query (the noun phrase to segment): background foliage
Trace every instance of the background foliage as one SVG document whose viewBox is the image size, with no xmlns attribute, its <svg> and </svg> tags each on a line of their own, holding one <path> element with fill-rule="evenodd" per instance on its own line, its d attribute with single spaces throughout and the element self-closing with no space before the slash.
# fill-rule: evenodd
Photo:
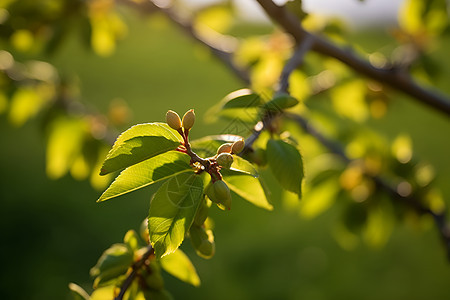
<svg viewBox="0 0 450 300">
<path fill-rule="evenodd" d="M 82 118 L 84 108 L 72 103 L 70 121 L 58 118 L 58 113 L 36 109 L 37 116 L 28 120 L 34 114 L 29 103 L 44 105 L 54 91 L 49 87 L 57 71 L 65 89 L 59 94 L 80 99 L 90 110 L 109 114 L 109 121 L 122 130 L 132 124 L 161 120 L 168 108 L 180 111 L 195 107 L 198 116 L 202 116 L 226 94 L 244 86 L 220 62 L 213 60 L 205 49 L 194 43 L 159 14 L 146 17 L 124 6 L 103 14 L 70 8 L 61 20 L 53 18 L 51 3 L 77 3 L 42 1 L 50 6 L 37 10 L 32 1 L 20 1 L 24 8 L 16 8 L 19 13 L 11 13 L 10 21 L 25 8 L 38 20 L 29 17 L 23 28 L 39 28 L 38 21 L 55 25 L 56 29 L 69 28 L 61 34 L 62 42 L 46 52 L 44 46 L 57 38 L 57 34 L 45 34 L 45 30 L 28 32 L 6 22 L 2 23 L 2 48 L 11 53 L 16 61 L 25 63 L 33 80 L 24 82 L 38 83 L 38 98 L 23 85 L 19 94 L 6 77 L 2 77 L 0 129 L 3 140 L 0 150 L 0 197 L 2 205 L 0 217 L 2 227 L 0 296 L 5 299 L 68 299 L 67 283 L 74 281 L 90 291 L 92 282 L 88 272 L 108 245 L 120 241 L 129 228 L 139 229 L 140 221 L 147 216 L 149 197 L 158 187 L 151 187 L 126 195 L 121 199 L 95 204 L 105 184 L 81 167 L 77 169 L 57 162 L 48 163 L 57 156 L 51 152 L 51 140 L 59 150 L 67 133 L 51 133 L 50 126 L 66 129 L 75 144 L 78 131 L 79 140 L 85 138 L 85 130 L 96 124 L 101 134 L 105 119 Z M 203 284 L 197 289 L 165 275 L 166 285 L 175 298 L 197 298 L 296 299 L 300 298 L 321 299 L 346 297 L 350 299 L 422 299 L 426 297 L 444 299 L 449 297 L 448 280 L 450 273 L 438 236 L 430 220 L 411 216 L 400 222 L 393 220 L 392 234 L 383 247 L 374 247 L 360 241 L 347 251 L 336 240 L 336 227 L 340 225 L 346 200 L 338 196 L 332 208 L 317 216 L 281 195 L 270 172 L 262 171 L 272 189 L 275 209 L 269 213 L 241 201 L 234 201 L 231 212 L 213 211 L 217 249 L 215 258 L 208 261 L 198 258 L 189 244 L 181 246 L 196 265 Z M 443 199 L 449 199 L 450 161 L 448 157 L 450 145 L 446 134 L 450 129 L 448 119 L 394 91 L 389 98 L 389 110 L 380 118 L 369 118 L 367 127 L 381 130 L 391 142 L 400 134 L 409 134 L 415 156 L 433 165 Z M 438 76 L 425 79 L 422 65 L 418 65 L 417 74 L 446 93 L 450 93 L 449 81 L 450 59 L 446 54 L 450 41 L 447 34 L 441 34 L 433 49 L 431 71 L 439 71 Z M 384 30 L 347 33 L 346 37 L 368 52 L 392 50 L 386 44 L 392 37 Z M 195 137 L 223 132 L 230 124 L 226 121 L 201 126 L 202 119 L 191 134 Z M 251 25 L 247 32 L 239 26 L 233 28 L 236 34 L 273 33 L 272 27 Z M 93 138 L 94 158 L 107 150 L 98 145 Z M 352 91 L 358 90 L 359 81 L 350 81 L 347 87 Z M 9 58 L 2 52 L 0 64 L 4 70 Z M 320 109 L 320 96 L 308 105 Z M 266 84 L 267 76 L 260 75 L 260 85 Z M 38 60 L 48 62 L 56 68 L 44 64 L 32 64 Z M 68 153 L 68 157 L 75 163 L 77 155 Z M 98 5 L 106 5 L 109 1 L 93 1 Z M 91 35 L 86 35 L 84 28 L 91 28 Z M 102 36 L 110 38 L 109 42 L 101 42 Z M 115 45 L 115 38 L 126 38 Z"/>
</svg>

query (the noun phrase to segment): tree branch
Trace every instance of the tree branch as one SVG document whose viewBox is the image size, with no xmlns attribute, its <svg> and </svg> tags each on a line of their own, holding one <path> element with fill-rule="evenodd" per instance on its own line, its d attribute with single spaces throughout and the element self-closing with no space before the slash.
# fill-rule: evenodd
<svg viewBox="0 0 450 300">
<path fill-rule="evenodd" d="M 312 50 L 321 54 L 332 57 L 342 62 L 357 72 L 375 80 L 388 85 L 407 94 L 420 102 L 433 108 L 450 118 L 450 100 L 445 96 L 424 88 L 417 84 L 405 71 L 398 69 L 385 69 L 377 68 L 354 54 L 350 51 L 341 49 L 322 37 L 312 34 L 302 28 L 297 17 L 288 11 L 283 7 L 277 5 L 271 0 L 256 0 L 271 18 L 295 38 L 298 45 L 305 39 L 313 39 L 313 45 Z"/>
<path fill-rule="evenodd" d="M 421 204 L 419 199 L 414 196 L 413 194 L 405 197 L 398 193 L 397 189 L 391 185 L 381 177 L 372 175 L 366 172 L 365 171 L 365 176 L 373 180 L 376 185 L 387 193 L 393 198 L 398 200 L 411 207 L 421 214 L 427 214 L 432 216 L 441 238 L 444 243 L 447 253 L 448 258 L 450 261 L 450 228 L 446 220 L 446 213 L 436 213 Z M 327 138 L 318 131 L 303 117 L 299 115 L 291 113 L 284 113 L 285 116 L 297 122 L 303 130 L 314 137 L 331 152 L 338 155 L 340 157 L 347 163 L 351 163 L 352 161 L 345 153 L 342 146 L 336 142 Z"/>
<path fill-rule="evenodd" d="M 118 296 L 113 299 L 115 300 L 122 300 L 126 292 L 131 285 L 136 276 L 139 269 L 145 264 L 147 259 L 153 254 L 154 254 L 154 250 L 152 246 L 148 244 L 148 248 L 147 250 L 142 256 L 139 260 L 132 265 L 132 271 L 125 280 L 122 285 Z"/>
<path fill-rule="evenodd" d="M 170 6 L 160 6 L 151 0 L 147 2 L 139 3 L 138 4 L 130 0 L 117 0 L 124 4 L 135 7 L 144 7 L 146 12 L 153 12 L 154 10 L 159 11 L 166 15 L 171 22 L 183 31 L 189 36 L 201 44 L 207 47 L 211 53 L 223 63 L 239 78 L 246 83 L 250 83 L 250 78 L 248 72 L 237 65 L 233 62 L 232 55 L 235 51 L 238 43 L 237 39 L 231 36 L 224 35 L 212 30 L 208 30 L 208 28 L 202 28 L 201 33 L 199 31 L 189 19 L 183 17 Z"/>
</svg>

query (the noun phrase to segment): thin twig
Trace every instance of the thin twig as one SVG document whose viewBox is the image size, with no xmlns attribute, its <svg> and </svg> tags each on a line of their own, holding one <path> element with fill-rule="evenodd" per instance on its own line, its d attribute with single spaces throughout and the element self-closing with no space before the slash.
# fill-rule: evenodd
<svg viewBox="0 0 450 300">
<path fill-rule="evenodd" d="M 276 4 L 271 0 L 256 0 L 270 17 L 276 23 L 283 27 L 285 31 L 292 35 L 299 45 L 305 39 L 314 39 L 312 50 L 323 55 L 335 58 L 361 74 L 386 84 L 409 95 L 424 104 L 429 106 L 450 117 L 450 101 L 448 97 L 426 88 L 419 85 L 412 79 L 408 73 L 403 70 L 397 69 L 384 69 L 375 67 L 365 60 L 359 57 L 352 52 L 338 47 L 327 40 L 311 33 L 303 29 L 297 17 L 288 11 L 283 7 Z"/>
<path fill-rule="evenodd" d="M 314 45 L 314 39 L 310 36 L 308 36 L 300 42 L 293 55 L 290 59 L 285 65 L 282 71 L 279 82 L 279 86 L 277 92 L 277 94 L 285 93 L 289 93 L 289 77 L 296 68 L 301 65 L 307 52 L 311 50 Z"/>
<path fill-rule="evenodd" d="M 224 35 L 214 31 L 203 28 L 203 34 L 199 32 L 191 21 L 183 17 L 170 6 L 159 6 L 151 0 L 138 4 L 130 0 L 117 0 L 122 3 L 130 6 L 137 7 L 143 6 L 147 12 L 159 11 L 166 15 L 171 22 L 192 38 L 208 48 L 211 53 L 215 56 L 233 72 L 239 78 L 246 83 L 250 83 L 250 78 L 248 72 L 234 63 L 232 56 L 237 47 L 237 39 L 231 36 Z"/>
<path fill-rule="evenodd" d="M 113 299 L 115 300 L 122 300 L 126 292 L 133 282 L 140 268 L 145 264 L 147 259 L 153 254 L 154 254 L 154 250 L 152 246 L 148 244 L 148 248 L 147 250 L 142 256 L 139 260 L 132 265 L 132 271 L 125 280 L 122 285 L 119 292 L 118 296 Z"/>
</svg>

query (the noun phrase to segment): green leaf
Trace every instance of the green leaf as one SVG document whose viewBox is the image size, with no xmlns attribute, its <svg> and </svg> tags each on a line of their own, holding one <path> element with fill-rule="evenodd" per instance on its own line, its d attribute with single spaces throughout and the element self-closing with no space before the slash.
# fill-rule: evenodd
<svg viewBox="0 0 450 300">
<path fill-rule="evenodd" d="M 259 95 L 255 93 L 249 89 L 241 89 L 228 94 L 221 102 L 222 106 L 221 109 L 239 108 L 254 107 L 259 107 L 263 102 Z"/>
<path fill-rule="evenodd" d="M 153 197 L 150 206 L 149 220 L 148 224 L 151 244 L 154 248 L 157 257 L 161 257 L 167 254 L 172 253 L 176 250 L 184 239 L 185 235 L 192 223 L 196 212 L 202 198 L 203 190 L 203 178 L 193 172 L 177 174 L 163 184 Z"/>
<path fill-rule="evenodd" d="M 81 287 L 78 285 L 74 283 L 70 283 L 69 286 L 70 292 L 71 290 L 72 299 L 75 300 L 89 300 L 90 298 L 90 297 L 86 291 Z"/>
<path fill-rule="evenodd" d="M 177 249 L 176 251 L 172 253 L 161 258 L 160 262 L 163 269 L 167 272 L 180 280 L 191 284 L 196 287 L 200 285 L 200 279 L 196 271 L 194 266 L 188 257 L 181 249 Z"/>
<path fill-rule="evenodd" d="M 231 171 L 243 173 L 248 174 L 256 178 L 259 176 L 257 171 L 254 167 L 252 163 L 241 157 L 234 154 L 233 158 L 233 162 L 230 169 Z"/>
<path fill-rule="evenodd" d="M 297 194 L 301 197 L 301 186 L 304 175 L 302 158 L 300 153 L 296 147 L 281 140 L 270 139 L 267 144 L 266 151 L 268 163 L 275 177 L 283 188 Z"/>
<path fill-rule="evenodd" d="M 294 106 L 298 104 L 300 102 L 295 98 L 293 97 L 288 94 L 283 94 L 273 98 L 273 99 L 266 103 L 262 106 L 262 109 L 270 111 L 281 111 L 287 108 L 293 107 Z"/>
<path fill-rule="evenodd" d="M 273 206 L 269 202 L 266 196 L 265 192 L 261 183 L 258 179 L 250 175 L 244 174 L 232 174 L 224 172 L 224 180 L 232 191 L 239 195 L 239 196 L 248 201 L 256 206 L 269 210 L 273 210 Z"/>
<path fill-rule="evenodd" d="M 100 175 L 104 175 L 128 167 L 165 152 L 176 149 L 181 143 L 181 138 L 177 132 L 164 123 L 149 123 L 136 125 L 121 134 L 117 139 L 107 156 L 101 170 Z"/>
<path fill-rule="evenodd" d="M 248 89 L 241 89 L 231 93 L 226 96 L 217 104 L 209 109 L 206 114 L 206 121 L 211 122 L 215 121 L 218 117 L 222 117 L 235 119 L 238 118 L 244 121 L 254 121 L 258 114 L 258 108 L 264 103 L 262 99 L 259 95 Z"/>
<path fill-rule="evenodd" d="M 108 282 L 125 274 L 133 262 L 134 255 L 130 248 L 124 244 L 114 244 L 102 254 L 97 263 L 90 271 L 91 276 L 95 276 L 97 277 L 94 283 L 94 286 L 99 286 L 103 285 Z"/>
<path fill-rule="evenodd" d="M 300 204 L 300 214 L 307 219 L 311 219 L 317 216 L 325 211 L 332 206 L 334 202 L 340 187 L 339 182 L 336 178 L 331 178 L 321 183 L 310 190 L 304 193 L 304 196 Z"/>
<path fill-rule="evenodd" d="M 101 196 L 97 201 L 101 202 L 147 186 L 159 181 L 163 180 L 184 172 L 191 172 L 192 169 L 189 163 L 190 157 L 186 154 L 174 151 L 169 151 L 129 167 L 121 172 L 119 176 L 115 180 Z"/>
<path fill-rule="evenodd" d="M 125 235 L 124 239 L 124 243 L 134 252 L 138 251 L 141 248 L 145 246 L 142 242 L 139 236 L 135 230 L 129 230 Z"/>
</svg>

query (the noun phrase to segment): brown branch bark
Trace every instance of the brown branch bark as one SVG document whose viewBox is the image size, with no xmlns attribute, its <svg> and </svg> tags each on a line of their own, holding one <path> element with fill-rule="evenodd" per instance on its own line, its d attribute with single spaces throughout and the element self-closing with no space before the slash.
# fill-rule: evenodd
<svg viewBox="0 0 450 300">
<path fill-rule="evenodd" d="M 113 299 L 115 300 L 122 300 L 126 292 L 133 282 L 136 276 L 138 271 L 145 263 L 148 258 L 154 253 L 154 248 L 150 245 L 149 245 L 147 250 L 142 256 L 139 260 L 132 265 L 132 271 L 125 280 L 122 285 L 119 292 L 118 296 Z"/>
<path fill-rule="evenodd" d="M 422 87 L 413 80 L 408 73 L 401 69 L 383 69 L 375 67 L 363 59 L 357 56 L 349 50 L 342 49 L 336 46 L 327 40 L 311 33 L 303 29 L 297 17 L 281 6 L 276 5 L 272 0 L 257 0 L 257 1 L 273 21 L 278 24 L 287 32 L 292 35 L 299 45 L 305 39 L 312 39 L 314 45 L 311 50 L 326 56 L 332 57 L 342 62 L 357 72 L 363 75 L 390 86 L 405 93 L 420 102 L 450 117 L 450 100 L 445 96 L 435 91 Z"/>
</svg>

